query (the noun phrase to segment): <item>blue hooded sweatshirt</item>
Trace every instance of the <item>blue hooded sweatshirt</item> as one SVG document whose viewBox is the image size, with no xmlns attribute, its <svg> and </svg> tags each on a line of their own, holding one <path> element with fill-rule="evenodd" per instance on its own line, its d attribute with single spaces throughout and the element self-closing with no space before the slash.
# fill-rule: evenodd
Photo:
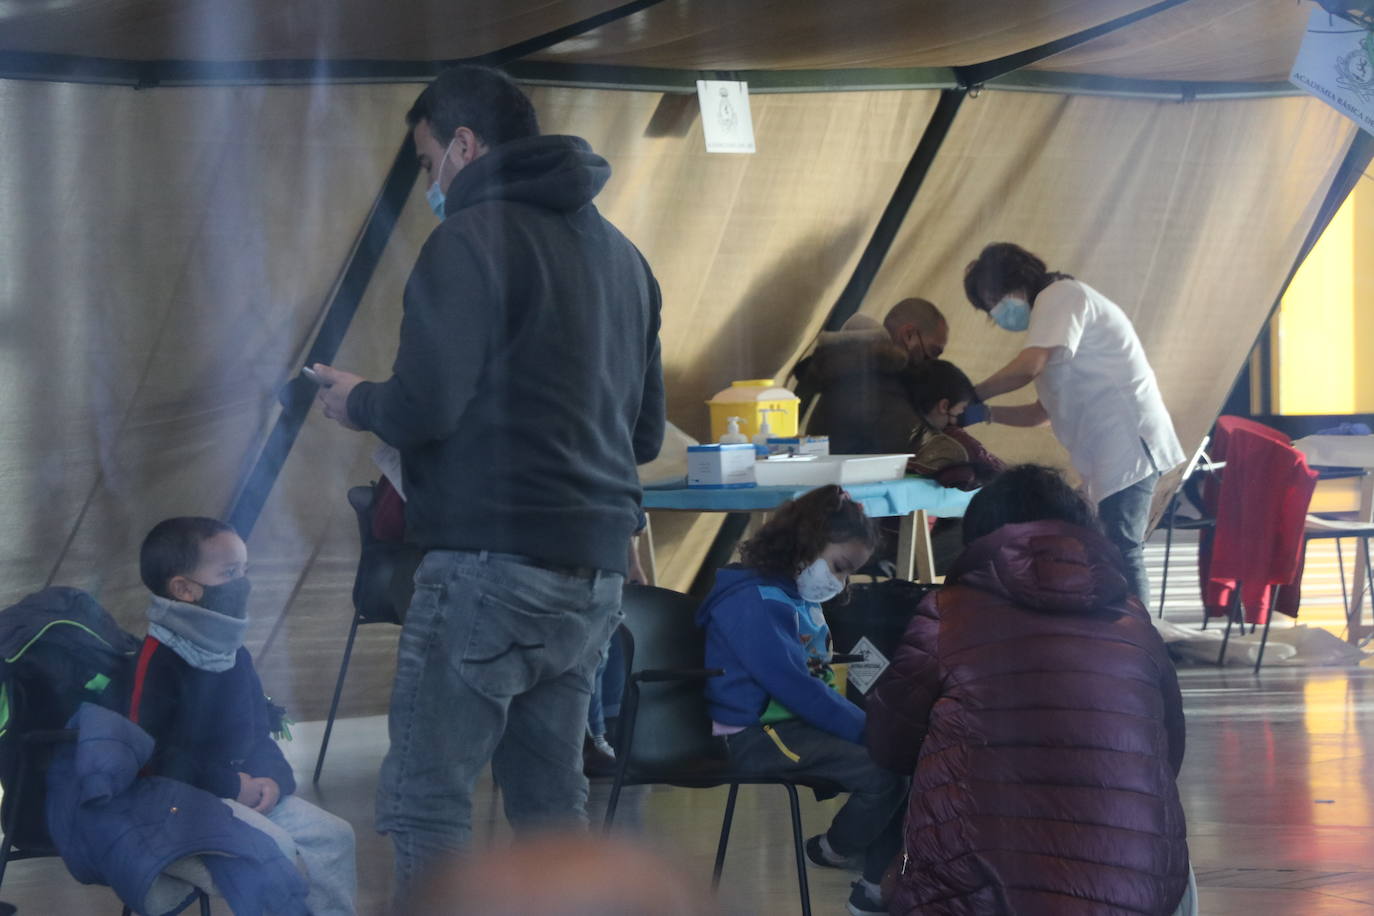
<svg viewBox="0 0 1374 916">
<path fill-rule="evenodd" d="M 697 624 L 706 630 L 706 667 L 723 669 L 724 675 L 706 680 L 706 696 L 712 720 L 725 725 L 748 727 L 775 718 L 778 705 L 815 727 L 854 743 L 862 743 L 865 720 L 864 713 L 812 673 L 807 660 L 826 662 L 830 658 L 829 633 L 818 605 L 801 599 L 794 580 L 764 575 L 753 569 L 727 568 L 717 571 L 716 584 L 697 613 Z"/>
</svg>

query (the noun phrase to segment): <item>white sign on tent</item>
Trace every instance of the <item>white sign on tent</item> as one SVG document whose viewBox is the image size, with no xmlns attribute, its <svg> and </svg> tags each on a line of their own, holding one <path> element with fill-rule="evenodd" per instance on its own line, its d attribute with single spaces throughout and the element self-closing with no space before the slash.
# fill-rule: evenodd
<svg viewBox="0 0 1374 916">
<path fill-rule="evenodd" d="M 697 80 L 697 87 L 707 152 L 738 153 L 755 153 L 755 145 L 748 96 L 748 84 L 744 82 Z"/>
<path fill-rule="evenodd" d="M 1374 32 L 1345 19 L 1334 17 L 1318 6 L 1310 16 L 1306 33 L 1290 77 L 1291 82 L 1325 102 L 1354 121 L 1365 130 L 1374 133 Z"/>
</svg>

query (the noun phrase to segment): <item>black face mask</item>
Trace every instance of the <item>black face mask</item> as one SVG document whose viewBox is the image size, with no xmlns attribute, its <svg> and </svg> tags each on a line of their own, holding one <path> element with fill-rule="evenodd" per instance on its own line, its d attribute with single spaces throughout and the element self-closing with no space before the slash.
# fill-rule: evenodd
<svg viewBox="0 0 1374 916">
<path fill-rule="evenodd" d="M 197 582 L 202 588 L 202 596 L 194 603 L 208 610 L 236 619 L 244 619 L 246 615 L 246 606 L 252 584 L 247 577 L 240 577 L 219 585 L 207 585 Z"/>
</svg>

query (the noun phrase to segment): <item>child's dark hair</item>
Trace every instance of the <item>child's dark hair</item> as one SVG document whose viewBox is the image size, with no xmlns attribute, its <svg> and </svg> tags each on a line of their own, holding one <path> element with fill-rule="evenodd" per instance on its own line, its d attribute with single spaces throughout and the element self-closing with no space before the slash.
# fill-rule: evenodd
<svg viewBox="0 0 1374 916">
<path fill-rule="evenodd" d="M 223 532 L 235 532 L 231 526 L 219 520 L 205 517 L 174 517 L 158 523 L 145 538 L 140 549 L 140 572 L 143 583 L 154 595 L 169 599 L 173 598 L 167 591 L 167 584 L 173 577 L 193 572 L 200 563 L 200 549 L 203 542 Z"/>
<path fill-rule="evenodd" d="M 790 578 L 816 559 L 829 543 L 860 541 L 871 551 L 877 544 L 878 532 L 874 523 L 840 486 L 825 485 L 783 504 L 757 535 L 741 546 L 741 557 L 744 565 L 772 575 Z"/>
<path fill-rule="evenodd" d="M 1046 287 L 1057 280 L 1074 278 L 1067 274 L 1049 271 L 1044 261 L 1029 251 L 1012 243 L 1003 242 L 988 244 L 976 259 L 966 266 L 964 281 L 966 295 L 973 307 L 984 312 L 990 311 L 1004 295 L 1023 289 L 1031 302 Z"/>
<path fill-rule="evenodd" d="M 1094 510 L 1087 500 L 1071 487 L 1059 472 L 1052 468 L 1033 464 L 1022 464 L 1006 470 L 974 495 L 963 516 L 963 540 L 966 545 L 1008 524 L 1048 520 L 1063 521 L 1096 531 L 1098 526 Z"/>
<path fill-rule="evenodd" d="M 951 406 L 961 402 L 970 402 L 976 399 L 974 385 L 966 374 L 953 363 L 938 358 L 910 365 L 903 370 L 902 381 L 911 405 L 919 415 L 924 416 L 936 408 L 941 400 L 947 400 Z"/>
</svg>

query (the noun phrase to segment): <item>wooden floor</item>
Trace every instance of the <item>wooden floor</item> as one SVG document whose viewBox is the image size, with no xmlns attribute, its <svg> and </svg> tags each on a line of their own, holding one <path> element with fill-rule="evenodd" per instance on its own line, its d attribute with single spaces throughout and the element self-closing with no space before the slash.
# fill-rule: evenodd
<svg viewBox="0 0 1374 916">
<path fill-rule="evenodd" d="M 1180 674 L 1188 720 L 1188 748 L 1181 784 L 1203 913 L 1212 916 L 1374 913 L 1374 669 L 1268 668 L 1257 678 L 1244 669 L 1182 667 Z M 375 716 L 340 721 L 319 788 L 303 786 L 302 795 L 351 820 L 358 832 L 362 914 L 384 913 L 390 878 L 390 844 L 373 832 L 373 796 L 377 769 L 386 747 L 385 720 Z M 779 788 L 744 788 L 721 890 L 722 907 L 731 914 L 790 914 L 798 911 L 786 802 Z M 708 882 L 725 792 L 666 789 L 632 791 L 620 822 L 676 861 L 686 873 Z M 75 884 L 57 859 L 12 863 L 0 894 L 26 914 L 117 914 L 120 907 L 109 890 Z M 1173 557 L 1167 616 L 1183 621 L 1198 619 L 1194 548 L 1185 538 Z M 811 869 L 812 896 L 816 914 L 843 914 L 851 875 L 833 870 Z M 1304 602 L 1304 620 L 1340 632 L 1339 588 L 1332 579 Z M 490 782 L 483 782 L 474 817 L 482 844 L 508 838 Z M 286 748 L 300 778 L 308 781 L 321 731 L 320 723 L 302 723 Z M 823 830 L 838 803 L 804 803 L 807 835 Z M 1146 555 L 1157 590 L 1163 549 L 1156 540 Z M 605 807 L 605 784 L 593 784 L 593 815 Z M 320 674 L 332 681 L 333 669 Z"/>
<path fill-rule="evenodd" d="M 1247 672 L 1198 667 L 1180 670 L 1189 723 L 1189 748 L 1180 786 L 1189 820 L 1189 840 L 1204 913 L 1213 916 L 1374 913 L 1374 669 L 1270 669 L 1257 678 Z M 786 914 L 798 912 L 785 801 L 780 789 L 744 789 L 720 897 L 728 913 Z M 385 747 L 384 720 L 373 717 L 340 722 L 320 787 L 302 789 L 303 795 L 350 819 L 358 829 L 362 913 L 382 914 L 388 891 L 390 850 L 372 831 L 372 802 L 376 771 Z M 626 824 L 706 882 L 724 798 L 722 791 L 640 790 L 631 797 Z M 118 905 L 108 889 L 82 887 L 68 877 L 57 859 L 14 862 L 0 895 L 28 914 L 118 913 Z M 850 876 L 838 871 L 812 869 L 812 894 L 817 914 L 841 914 Z M 485 843 L 508 836 L 489 785 L 483 785 L 475 816 Z M 288 749 L 299 774 L 308 774 L 321 730 L 307 722 Z M 807 833 L 823 830 L 836 803 L 806 803 Z M 593 808 L 604 807 L 605 787 L 594 786 Z"/>
</svg>

